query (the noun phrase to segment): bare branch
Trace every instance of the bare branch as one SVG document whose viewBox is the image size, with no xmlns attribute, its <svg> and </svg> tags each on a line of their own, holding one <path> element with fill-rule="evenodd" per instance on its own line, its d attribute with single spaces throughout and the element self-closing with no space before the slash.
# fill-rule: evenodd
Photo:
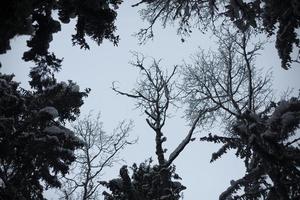
<svg viewBox="0 0 300 200">
<path fill-rule="evenodd" d="M 255 56 L 262 47 L 262 43 L 254 44 L 250 52 L 247 47 L 250 40 L 250 33 L 240 33 L 232 32 L 229 27 L 224 27 L 219 31 L 215 31 L 219 46 L 218 52 L 211 52 L 205 53 L 203 50 L 194 56 L 192 65 L 186 64 L 183 69 L 184 81 L 182 88 L 185 97 L 185 101 L 190 105 L 187 111 L 187 116 L 195 116 L 194 112 L 206 110 L 217 106 L 220 108 L 212 112 L 204 113 L 199 124 L 207 125 L 208 121 L 214 122 L 216 117 L 225 119 L 229 124 L 234 117 L 240 118 L 245 111 L 249 110 L 254 113 L 260 109 L 263 104 L 271 95 L 269 87 L 270 79 L 264 79 L 258 74 L 253 62 Z M 194 120 L 194 117 L 189 118 Z"/>
<path fill-rule="evenodd" d="M 202 113 L 199 113 L 197 118 L 194 121 L 188 133 L 184 139 L 175 149 L 170 155 L 168 160 L 165 165 L 166 166 L 170 166 L 172 163 L 179 155 L 184 149 L 191 140 L 193 134 L 197 124 L 200 118 Z"/>
<path fill-rule="evenodd" d="M 159 67 L 160 62 L 153 59 L 151 64 L 149 68 L 144 67 L 145 58 L 142 54 L 134 53 L 137 62 L 131 62 L 132 65 L 138 67 L 141 71 L 141 78 L 137 83 L 137 87 L 133 90 L 134 94 L 130 94 L 121 92 L 116 90 L 118 93 L 137 100 L 137 105 L 142 108 L 147 117 L 146 120 L 147 123 L 153 130 L 155 134 L 155 144 L 156 142 L 155 152 L 158 160 L 159 166 L 163 167 L 171 165 L 172 163 L 183 150 L 190 141 L 193 133 L 200 118 L 202 114 L 199 114 L 185 138 L 171 154 L 168 161 L 165 160 L 165 152 L 162 145 L 166 138 L 163 133 L 162 130 L 166 122 L 168 115 L 168 111 L 170 104 L 173 104 L 173 102 L 178 95 L 173 95 L 174 91 L 173 91 L 175 83 L 173 79 L 175 76 L 178 66 L 175 66 L 172 70 L 170 74 L 168 74 L 162 70 L 160 66 Z"/>
<path fill-rule="evenodd" d="M 64 178 L 66 187 L 63 190 L 64 199 L 70 198 L 76 194 L 81 200 L 93 199 L 94 197 L 99 195 L 96 189 L 100 186 L 99 180 L 104 169 L 113 165 L 114 163 L 119 161 L 118 154 L 126 145 L 135 143 L 135 141 L 127 141 L 128 134 L 132 126 L 132 122 L 126 123 L 125 121 L 121 122 L 117 128 L 110 135 L 104 132 L 102 123 L 100 120 L 100 114 L 98 114 L 96 119 L 92 119 L 91 114 L 74 124 L 73 127 L 74 131 L 85 144 L 77 153 L 77 158 L 72 174 Z"/>
</svg>

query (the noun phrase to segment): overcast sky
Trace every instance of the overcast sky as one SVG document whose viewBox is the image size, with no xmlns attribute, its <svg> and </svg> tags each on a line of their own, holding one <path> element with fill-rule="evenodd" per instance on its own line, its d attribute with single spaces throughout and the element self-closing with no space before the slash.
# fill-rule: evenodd
<svg viewBox="0 0 300 200">
<path fill-rule="evenodd" d="M 137 51 L 157 59 L 162 58 L 162 64 L 168 68 L 178 64 L 182 64 L 184 60 L 188 62 L 191 54 L 195 53 L 199 47 L 206 49 L 214 48 L 215 44 L 212 37 L 208 34 L 204 35 L 196 30 L 183 44 L 180 37 L 176 35 L 176 29 L 171 27 L 162 30 L 158 23 L 155 27 L 155 36 L 153 41 L 149 41 L 146 45 L 138 46 L 138 40 L 131 35 L 146 25 L 140 19 L 136 8 L 131 8 L 129 3 L 124 2 L 119 10 L 117 24 L 120 41 L 118 47 L 114 47 L 112 43 L 105 41 L 99 47 L 90 41 L 91 51 L 82 50 L 78 47 L 73 47 L 71 43 L 71 36 L 74 32 L 74 21 L 70 24 L 62 27 L 62 31 L 54 36 L 50 49 L 59 57 L 64 57 L 61 73 L 56 76 L 59 81 L 73 80 L 78 83 L 81 89 L 89 87 L 92 91 L 82 108 L 82 115 L 88 114 L 89 110 L 101 111 L 105 130 L 110 133 L 119 121 L 133 119 L 135 126 L 131 133 L 131 138 L 139 138 L 138 144 L 129 147 L 120 154 L 126 161 L 126 165 L 131 165 L 135 162 L 139 163 L 150 157 L 155 155 L 154 134 L 145 122 L 145 116 L 141 114 L 140 110 L 134 110 L 134 101 L 123 96 L 117 95 L 111 90 L 112 81 L 117 81 L 120 89 L 127 91 L 133 88 L 138 76 L 138 71 L 128 63 L 133 59 L 130 51 Z M 187 188 L 184 193 L 184 199 L 191 200 L 205 199 L 210 200 L 217 199 L 220 193 L 224 191 L 229 185 L 230 180 L 240 178 L 244 173 L 243 162 L 234 157 L 233 151 L 214 163 L 209 163 L 212 153 L 219 149 L 216 145 L 199 142 L 198 138 L 208 134 L 209 130 L 204 131 L 198 130 L 196 136 L 197 140 L 189 145 L 175 162 L 178 174 L 183 178 L 182 182 Z M 271 68 L 274 74 L 274 88 L 278 95 L 288 87 L 299 91 L 300 79 L 299 80 L 300 71 L 299 64 L 294 64 L 290 70 L 286 71 L 280 68 L 280 63 L 273 43 L 267 45 L 261 56 L 257 58 L 257 65 L 265 69 Z M 22 61 L 21 57 L 26 48 L 26 37 L 19 37 L 12 40 L 12 50 L 4 55 L 0 55 L 0 60 L 2 64 L 1 72 L 17 74 L 15 80 L 22 82 L 22 87 L 28 87 L 27 80 L 29 69 L 34 65 Z M 167 123 L 164 132 L 168 139 L 166 143 L 169 154 L 185 136 L 188 130 L 187 123 L 182 117 L 182 111 L 174 111 L 171 118 Z M 117 178 L 120 165 L 106 171 L 105 179 Z M 47 195 L 51 198 L 56 199 L 51 193 Z"/>
</svg>

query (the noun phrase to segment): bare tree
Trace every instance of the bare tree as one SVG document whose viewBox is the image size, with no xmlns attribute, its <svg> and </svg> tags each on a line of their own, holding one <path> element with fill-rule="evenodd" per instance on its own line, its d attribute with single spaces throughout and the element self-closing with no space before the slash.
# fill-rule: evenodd
<svg viewBox="0 0 300 200">
<path fill-rule="evenodd" d="M 163 167 L 169 167 L 172 163 L 191 140 L 196 124 L 200 117 L 199 113 L 194 120 L 191 127 L 184 140 L 173 151 L 169 156 L 169 159 L 165 158 L 165 152 L 163 146 L 163 142 L 165 142 L 167 138 L 164 135 L 162 130 L 165 124 L 166 120 L 168 116 L 168 108 L 174 101 L 179 94 L 174 94 L 175 81 L 173 79 L 175 74 L 177 70 L 177 66 L 174 67 L 170 75 L 168 75 L 161 69 L 159 65 L 159 61 L 153 60 L 153 62 L 149 69 L 145 68 L 144 63 L 145 56 L 135 53 L 136 59 L 137 59 L 136 63 L 131 64 L 135 66 L 140 69 L 142 78 L 137 82 L 137 88 L 132 90 L 132 92 L 130 93 L 123 92 L 119 90 L 113 85 L 113 90 L 119 94 L 124 95 L 136 99 L 137 103 L 137 107 L 143 109 L 147 117 L 146 121 L 150 128 L 155 132 L 156 152 L 157 157 L 159 165 Z"/>
<path fill-rule="evenodd" d="M 293 62 L 299 63 L 299 54 L 293 59 L 291 58 L 293 51 L 299 51 L 299 36 L 296 31 L 300 26 L 299 16 L 300 14 L 299 10 L 300 4 L 298 0 L 280 2 L 276 2 L 267 0 L 141 0 L 132 7 L 141 5 L 140 16 L 145 20 L 149 22 L 149 26 L 140 30 L 137 35 L 142 43 L 146 42 L 149 39 L 154 37 L 153 26 L 161 21 L 164 28 L 169 24 L 178 24 L 178 33 L 182 36 L 188 35 L 196 28 L 205 31 L 210 28 L 214 29 L 216 24 L 230 23 L 235 25 L 240 31 L 244 31 L 254 29 L 256 33 L 265 33 L 268 37 L 272 35 L 276 35 L 276 47 L 281 61 L 281 65 L 284 69 L 288 69 Z M 184 41 L 183 36 L 181 41 Z"/>
<path fill-rule="evenodd" d="M 300 148 L 296 143 L 300 139 L 296 131 L 300 123 L 299 113 L 300 109 L 299 97 L 277 103 L 272 102 L 271 78 L 269 74 L 262 76 L 263 73 L 255 68 L 255 58 L 262 46 L 261 42 L 250 45 L 250 32 L 231 33 L 227 27 L 217 33 L 219 48 L 217 53 L 213 52 L 206 54 L 202 51 L 194 57 L 194 64 L 184 66 L 184 83 L 183 87 L 188 105 L 187 117 L 194 120 L 198 113 L 203 113 L 198 124 L 214 123 L 217 119 L 221 119 L 222 123 L 226 125 L 223 136 L 209 134 L 207 137 L 202 137 L 200 140 L 223 144 L 219 150 L 212 155 L 211 161 L 215 161 L 230 149 L 235 149 L 237 156 L 244 160 L 246 171 L 245 176 L 238 180 L 231 182 L 231 186 L 220 195 L 220 200 L 235 199 L 279 199 L 283 200 L 290 199 L 298 199 L 300 194 L 300 158 Z M 239 189 L 243 189 L 244 193 L 236 193 Z"/>
<path fill-rule="evenodd" d="M 201 124 L 205 124 L 213 122 L 219 117 L 228 122 L 232 119 L 240 118 L 245 111 L 250 111 L 256 113 L 262 110 L 269 103 L 272 98 L 271 81 L 271 73 L 268 72 L 264 77 L 262 71 L 257 69 L 254 65 L 255 57 L 262 48 L 263 42 L 258 42 L 253 44 L 250 50 L 250 39 L 251 33 L 247 32 L 248 33 L 231 32 L 227 26 L 215 34 L 218 40 L 219 47 L 217 52 L 210 51 L 206 54 L 203 49 L 193 57 L 193 64 L 186 64 L 183 66 L 184 82 L 182 90 L 186 96 L 186 101 L 189 106 L 186 114 L 190 119 L 194 119 L 198 112 L 202 112 L 201 120 Z"/>
<path fill-rule="evenodd" d="M 93 119 L 91 114 L 81 120 L 79 120 L 73 125 L 73 129 L 77 136 L 84 142 L 84 146 L 79 150 L 77 152 L 77 158 L 71 174 L 64 177 L 65 181 L 65 186 L 62 191 L 64 196 L 60 199 L 72 200 L 70 199 L 93 200 L 100 199 L 99 189 L 101 177 L 103 174 L 105 168 L 112 167 L 117 162 L 121 161 L 119 157 L 119 152 L 127 145 L 134 143 L 136 141 L 128 141 L 128 135 L 132 127 L 132 122 L 127 123 L 123 120 L 111 134 L 107 134 L 103 129 L 103 124 L 100 120 L 100 114 L 97 115 L 96 119 Z"/>
<path fill-rule="evenodd" d="M 167 139 L 163 131 L 168 115 L 168 109 L 174 102 L 178 95 L 175 92 L 175 77 L 177 69 L 177 66 L 174 67 L 169 75 L 159 66 L 159 61 L 153 60 L 153 61 L 149 68 L 146 68 L 144 63 L 145 57 L 139 53 L 134 53 L 137 61 L 131 64 L 140 70 L 140 78 L 137 83 L 137 87 L 130 92 L 122 92 L 113 85 L 113 90 L 122 95 L 135 99 L 137 103 L 137 107 L 142 109 L 146 116 L 146 122 L 155 134 L 155 151 L 158 165 L 150 166 L 151 162 L 142 163 L 138 168 L 135 164 L 132 168 L 134 173 L 131 180 L 125 167 L 121 168 L 120 173 L 121 179 L 114 179 L 109 182 L 102 183 L 107 186 L 112 192 L 112 194 L 104 193 L 106 199 L 120 199 L 120 196 L 125 199 L 136 200 L 152 200 L 157 199 L 174 200 L 180 198 L 180 193 L 185 187 L 172 179 L 179 179 L 179 176 L 175 172 L 174 160 L 177 158 L 191 140 L 197 123 L 200 117 L 196 117 L 182 142 L 166 157 L 166 149 L 164 149 L 163 144 Z"/>
</svg>

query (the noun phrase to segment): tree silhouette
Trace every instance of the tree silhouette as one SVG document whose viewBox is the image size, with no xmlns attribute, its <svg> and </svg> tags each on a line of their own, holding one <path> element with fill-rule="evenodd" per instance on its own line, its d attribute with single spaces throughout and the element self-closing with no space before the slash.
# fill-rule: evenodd
<svg viewBox="0 0 300 200">
<path fill-rule="evenodd" d="M 249 1 L 239 0 L 228 0 L 224 1 L 220 0 L 200 0 L 196 1 L 188 0 L 141 0 L 140 2 L 133 5 L 134 6 L 144 5 L 140 12 L 143 19 L 148 21 L 150 25 L 146 28 L 140 30 L 138 34 L 142 42 L 153 37 L 153 27 L 156 22 L 160 20 L 164 27 L 169 23 L 179 23 L 178 33 L 182 35 L 188 35 L 192 30 L 192 28 L 196 26 L 205 31 L 210 25 L 221 24 L 227 21 L 232 21 L 240 31 L 244 31 L 253 28 L 258 32 L 265 32 L 267 36 L 276 35 L 276 43 L 275 45 L 282 62 L 281 65 L 284 69 L 288 69 L 293 61 L 299 62 L 299 54 L 295 60 L 290 57 L 294 46 L 299 50 L 300 45 L 297 31 L 300 27 L 300 3 L 296 0 L 273 0 L 253 0 Z"/>
<path fill-rule="evenodd" d="M 79 92 L 79 86 L 75 83 L 71 81 L 67 83 L 63 82 L 58 82 L 54 77 L 54 71 L 49 68 L 34 67 L 30 72 L 32 90 L 26 90 L 19 87 L 19 83 L 13 81 L 13 75 L 0 74 L 0 149 L 0 199 L 44 199 L 42 194 L 44 189 L 50 187 L 60 187 L 59 174 L 64 175 L 68 172 L 70 164 L 75 160 L 74 150 L 83 145 L 82 141 L 77 138 L 72 131 L 65 127 L 65 122 L 75 120 L 79 112 L 79 108 L 83 103 L 83 97 L 87 96 L 89 89 L 87 89 L 83 92 Z"/>
<path fill-rule="evenodd" d="M 127 145 L 135 143 L 135 141 L 128 141 L 129 133 L 132 127 L 132 122 L 127 123 L 123 120 L 111 134 L 104 132 L 102 123 L 100 120 L 100 114 L 98 114 L 97 118 L 93 119 L 91 115 L 79 120 L 72 126 L 75 134 L 84 144 L 84 145 L 76 151 L 76 160 L 71 168 L 73 168 L 68 175 L 64 177 L 64 184 L 61 189 L 63 193 L 62 199 L 68 200 L 75 199 L 89 200 L 96 199 L 100 199 L 99 189 L 101 177 L 105 169 L 113 166 L 115 163 L 120 161 L 119 154 L 122 149 Z"/>
<path fill-rule="evenodd" d="M 209 135 L 200 139 L 204 141 L 221 143 L 222 147 L 212 155 L 211 163 L 232 149 L 236 150 L 236 156 L 244 161 L 246 169 L 245 177 L 230 182 L 231 186 L 220 195 L 220 200 L 231 199 L 298 199 L 300 194 L 299 157 L 300 153 L 299 144 L 295 143 L 299 140 L 299 133 L 295 132 L 299 128 L 300 120 L 299 116 L 300 104 L 299 98 L 292 98 L 288 100 L 282 100 L 277 103 L 272 102 L 271 80 L 268 75 L 264 77 L 255 67 L 254 60 L 261 47 L 259 43 L 251 47 L 249 43 L 251 33 L 233 33 L 226 29 L 218 33 L 219 41 L 219 48 L 217 53 L 206 54 L 202 51 L 195 57 L 193 65 L 186 65 L 184 69 L 185 78 L 183 89 L 188 104 L 187 117 L 193 120 L 198 113 L 203 113 L 198 125 L 203 125 L 209 122 L 214 124 L 217 120 L 221 120 L 225 128 L 223 136 L 209 134 Z M 244 192 L 237 192 L 242 188 Z"/>
<path fill-rule="evenodd" d="M 36 65 L 29 71 L 31 89 L 20 88 L 18 83 L 13 80 L 13 75 L 0 74 L 0 110 L 0 144 L 1 148 L 0 159 L 0 199 L 44 199 L 43 192 L 44 188 L 61 186 L 58 176 L 68 173 L 70 164 L 75 160 L 74 151 L 85 144 L 70 130 L 65 126 L 66 122 L 75 120 L 80 112 L 79 108 L 83 103 L 83 97 L 87 96 L 90 90 L 80 91 L 78 85 L 72 81 L 66 83 L 57 81 L 54 74 L 60 70 L 62 59 L 57 58 L 54 53 L 49 52 L 49 45 L 53 38 L 53 34 L 61 30 L 61 23 L 69 23 L 71 18 L 77 17 L 76 32 L 72 37 L 73 45 L 77 45 L 88 50 L 89 46 L 86 40 L 87 35 L 99 45 L 105 38 L 117 45 L 118 37 L 113 33 L 116 29 L 114 22 L 116 18 L 116 10 L 122 1 L 116 0 L 109 1 L 99 0 L 89 0 L 85 1 L 75 0 L 55 0 L 39 1 L 35 0 L 13 1 L 1 1 L 0 14 L 0 54 L 5 53 L 10 47 L 10 39 L 19 35 L 28 35 L 32 36 L 27 42 L 28 49 L 23 56 L 24 61 L 33 61 Z M 54 16 L 57 12 L 58 21 Z"/>
<path fill-rule="evenodd" d="M 146 122 L 155 134 L 155 152 L 158 164 L 152 165 L 152 159 L 143 163 L 138 166 L 135 163 L 132 168 L 133 171 L 132 178 L 129 177 L 128 171 L 126 166 L 123 166 L 120 170 L 120 179 L 114 179 L 108 182 L 103 182 L 101 183 L 110 189 L 112 194 L 105 192 L 104 191 L 105 199 L 110 200 L 140 200 L 144 199 L 151 200 L 157 199 L 172 200 L 178 200 L 180 197 L 180 192 L 186 188 L 180 184 L 182 183 L 175 181 L 180 178 L 175 172 L 174 160 L 179 156 L 186 146 L 193 140 L 192 136 L 200 116 L 195 119 L 185 137 L 179 145 L 166 157 L 167 150 L 163 148 L 163 143 L 167 141 L 167 138 L 163 132 L 164 127 L 167 119 L 169 106 L 173 104 L 178 95 L 174 94 L 175 90 L 175 81 L 173 80 L 176 73 L 177 67 L 175 66 L 169 75 L 160 68 L 159 62 L 154 60 L 150 67 L 146 68 L 144 63 L 145 57 L 139 54 L 135 53 L 137 61 L 132 64 L 140 70 L 141 76 L 136 87 L 130 93 L 122 92 L 113 85 L 113 90 L 122 95 L 135 99 L 137 102 L 137 106 L 143 110 L 146 116 Z"/>
<path fill-rule="evenodd" d="M 90 37 L 93 40 L 99 45 L 102 43 L 103 39 L 107 39 L 111 41 L 116 45 L 118 43 L 119 37 L 114 34 L 116 28 L 114 24 L 117 15 L 116 10 L 122 1 L 118 0 L 107 1 L 101 0 L 88 0 L 84 1 L 78 0 L 53 0 L 41 1 L 35 0 L 13 1 L 6 0 L 1 2 L 0 15 L 0 54 L 6 52 L 10 47 L 10 39 L 18 35 L 29 35 L 32 37 L 27 41 L 27 45 L 30 49 L 24 53 L 23 59 L 26 61 L 33 61 L 37 63 L 45 62 L 49 65 L 60 63 L 60 59 L 56 58 L 53 53 L 48 52 L 49 45 L 53 38 L 53 34 L 59 32 L 61 29 L 61 23 L 69 23 L 71 18 L 77 18 L 76 28 L 75 26 L 76 33 L 72 37 L 73 45 L 78 45 L 82 48 L 89 49 L 89 45 L 86 41 L 86 36 Z M 56 12 L 58 15 L 58 20 L 53 18 Z"/>
</svg>

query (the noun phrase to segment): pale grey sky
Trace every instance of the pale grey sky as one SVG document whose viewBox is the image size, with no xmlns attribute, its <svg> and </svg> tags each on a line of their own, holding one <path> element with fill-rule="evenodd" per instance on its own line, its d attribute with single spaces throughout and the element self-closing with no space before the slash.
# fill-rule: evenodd
<svg viewBox="0 0 300 200">
<path fill-rule="evenodd" d="M 157 59 L 162 58 L 162 64 L 170 68 L 174 65 L 181 64 L 183 60 L 189 61 L 189 56 L 197 51 L 198 47 L 206 49 L 213 48 L 214 42 L 209 34 L 203 35 L 197 30 L 184 43 L 180 42 L 180 37 L 176 35 L 176 29 L 172 27 L 162 29 L 158 23 L 155 27 L 155 36 L 153 41 L 149 41 L 146 45 L 139 46 L 136 38 L 131 35 L 146 25 L 140 19 L 136 8 L 131 8 L 128 1 L 123 3 L 118 12 L 117 28 L 121 39 L 118 47 L 114 47 L 110 42 L 106 41 L 99 47 L 92 42 L 90 51 L 81 50 L 77 47 L 73 47 L 71 43 L 71 36 L 74 32 L 74 22 L 68 25 L 63 26 L 62 31 L 54 36 L 51 48 L 58 57 L 64 57 L 62 70 L 57 76 L 59 81 L 72 79 L 79 84 L 82 90 L 89 86 L 92 90 L 82 109 L 82 115 L 88 114 L 89 110 L 101 111 L 105 130 L 109 133 L 122 119 L 133 119 L 135 126 L 131 134 L 132 138 L 139 137 L 138 144 L 129 147 L 120 154 L 130 166 L 134 162 L 139 163 L 150 157 L 155 156 L 154 141 L 154 135 L 146 123 L 144 117 L 139 110 L 134 110 L 134 100 L 115 94 L 111 89 L 112 81 L 118 81 L 121 89 L 129 91 L 133 87 L 138 75 L 138 71 L 128 63 L 132 58 L 130 51 L 137 51 Z M 188 188 L 184 192 L 184 199 L 191 200 L 205 199 L 210 200 L 218 199 L 219 194 L 225 190 L 229 185 L 230 180 L 240 178 L 244 172 L 243 162 L 234 157 L 234 152 L 229 153 L 214 163 L 209 163 L 212 153 L 219 149 L 217 145 L 199 142 L 198 137 L 207 135 L 208 131 L 199 131 L 196 136 L 197 140 L 189 145 L 175 162 L 178 174 L 183 178 L 182 183 Z M 300 82 L 299 78 L 300 72 L 300 65 L 294 64 L 290 70 L 286 71 L 281 68 L 279 59 L 273 43 L 267 45 L 261 56 L 257 58 L 257 65 L 265 68 L 272 68 L 274 75 L 274 87 L 278 94 L 288 87 L 299 90 Z M 21 58 L 23 53 L 26 49 L 26 37 L 18 37 L 12 40 L 12 50 L 4 55 L 0 55 L 0 60 L 2 64 L 2 72 L 16 74 L 16 80 L 21 82 L 26 88 L 27 75 L 32 64 L 23 62 Z M 182 111 L 171 113 L 174 117 L 168 122 L 164 132 L 168 139 L 166 143 L 170 153 L 184 137 L 187 131 L 186 122 L 182 117 Z M 105 176 L 106 180 L 117 177 L 120 166 L 116 166 L 106 171 Z"/>
</svg>

